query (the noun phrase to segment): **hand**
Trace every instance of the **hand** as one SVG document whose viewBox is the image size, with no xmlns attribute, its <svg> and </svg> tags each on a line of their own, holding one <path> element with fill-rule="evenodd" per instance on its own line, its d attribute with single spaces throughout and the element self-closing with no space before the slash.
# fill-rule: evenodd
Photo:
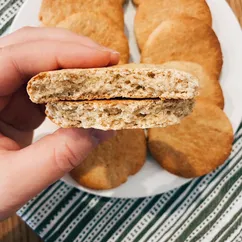
<svg viewBox="0 0 242 242">
<path fill-rule="evenodd" d="M 27 27 L 22 29 L 0 39 L 0 151 L 0 220 L 9 216 L 22 206 L 26 202 L 79 164 L 97 144 L 113 136 L 113 131 L 106 132 L 95 130 L 73 129 L 60 129 L 53 134 L 47 136 L 35 143 L 31 145 L 34 130 L 44 121 L 45 117 L 42 106 L 31 103 L 26 92 L 26 83 L 33 76 L 40 72 L 65 68 L 82 68 L 99 67 L 117 64 L 119 60 L 119 54 L 116 52 L 101 46 L 86 37 L 80 36 L 65 30 L 54 28 L 33 28 Z"/>
</svg>

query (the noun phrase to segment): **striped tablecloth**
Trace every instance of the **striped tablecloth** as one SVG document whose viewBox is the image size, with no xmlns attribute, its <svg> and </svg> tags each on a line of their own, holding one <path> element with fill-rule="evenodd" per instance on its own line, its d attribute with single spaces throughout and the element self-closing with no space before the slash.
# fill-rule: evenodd
<svg viewBox="0 0 242 242">
<path fill-rule="evenodd" d="M 225 164 L 209 175 L 196 179 L 180 188 L 158 196 L 136 199 L 125 199 L 105 198 L 88 194 L 71 187 L 60 181 L 57 182 L 27 203 L 18 213 L 27 224 L 46 241 L 83 241 L 87 242 L 92 241 L 122 241 L 177 242 L 190 241 L 195 242 L 202 241 L 206 242 L 219 241 L 223 242 L 227 241 L 242 242 L 242 123 L 236 134 L 232 154 Z M 25 0 L 0 0 L 0 32 L 2 35 Z"/>
</svg>

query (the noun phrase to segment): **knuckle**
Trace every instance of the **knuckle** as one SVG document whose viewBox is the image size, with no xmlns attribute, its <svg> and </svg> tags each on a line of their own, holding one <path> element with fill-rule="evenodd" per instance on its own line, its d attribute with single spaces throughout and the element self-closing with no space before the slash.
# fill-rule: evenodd
<svg viewBox="0 0 242 242">
<path fill-rule="evenodd" d="M 19 32 L 23 32 L 23 33 L 31 31 L 34 27 L 26 26 L 22 27 L 17 31 Z"/>
<path fill-rule="evenodd" d="M 3 59 L 6 63 L 8 61 L 12 61 L 13 57 L 13 54 L 15 49 L 15 45 L 7 45 L 5 46 L 1 46 L 0 49 L 0 57 L 5 58 Z"/>
<path fill-rule="evenodd" d="M 0 46 L 0 57 L 6 58 L 9 56 L 6 56 L 9 51 L 10 53 L 11 46 Z"/>
<path fill-rule="evenodd" d="M 85 160 L 89 152 L 93 150 L 94 146 L 95 147 L 92 139 L 88 133 L 89 132 L 85 132 L 80 136 L 74 129 L 66 130 L 58 129 L 60 130 L 56 131 L 54 135 L 58 136 L 59 141 L 57 146 L 55 147 L 54 152 L 54 161 L 56 165 L 59 169 L 60 170 L 64 172 L 68 172 L 79 165 L 83 160 Z"/>
<path fill-rule="evenodd" d="M 80 160 L 76 153 L 73 150 L 67 143 L 64 143 L 64 145 L 60 146 L 59 150 L 55 149 L 54 152 L 54 159 L 55 163 L 59 169 L 63 172 L 67 172 L 71 170 L 77 166 L 78 165 L 78 161 Z"/>
<path fill-rule="evenodd" d="M 65 154 L 67 162 L 70 167 L 72 168 L 76 167 L 78 160 L 79 162 L 79 157 L 77 155 L 70 146 L 66 143 L 65 142 L 65 146 L 64 148 L 66 155 Z"/>
</svg>

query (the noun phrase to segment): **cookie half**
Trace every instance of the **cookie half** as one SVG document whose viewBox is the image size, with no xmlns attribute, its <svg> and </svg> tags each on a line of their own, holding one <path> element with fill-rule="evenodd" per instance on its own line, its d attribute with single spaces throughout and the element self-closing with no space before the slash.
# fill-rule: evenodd
<svg viewBox="0 0 242 242">
<path fill-rule="evenodd" d="M 175 19 L 164 21 L 159 25 L 149 37 L 142 51 L 141 62 L 144 63 L 161 64 L 170 61 L 186 61 L 198 63 L 204 68 L 209 75 L 217 79 L 219 79 L 223 63 L 223 58 L 220 43 L 215 33 L 210 26 L 199 20 L 189 17 L 181 17 Z"/>
<path fill-rule="evenodd" d="M 194 101 L 193 99 L 181 100 L 183 99 L 173 100 L 148 99 L 146 100 L 103 100 L 95 101 L 75 101 L 71 102 L 67 101 L 63 101 L 47 103 L 46 108 L 46 114 L 49 119 L 62 128 L 69 128 L 73 127 L 80 128 L 93 128 L 101 130 L 112 130 L 135 129 L 142 129 L 158 127 L 165 127 L 168 125 L 178 124 L 181 120 L 192 112 Z"/>
<path fill-rule="evenodd" d="M 100 145 L 82 162 L 80 166 L 72 170 L 70 174 L 74 180 L 83 186 L 92 189 L 99 190 L 103 190 L 115 188 L 126 182 L 129 176 L 134 175 L 142 168 L 145 162 L 146 158 L 146 140 L 145 135 L 143 130 L 124 130 L 118 131 L 116 136 L 110 140 Z"/>
<path fill-rule="evenodd" d="M 166 170 L 176 175 L 187 178 L 198 177 L 209 173 L 225 162 L 231 152 L 233 139 L 233 130 L 230 121 L 222 110 L 217 106 L 205 101 L 197 101 L 196 105 L 192 114 L 182 120 L 180 124 L 160 129 L 150 129 L 148 132 L 148 144 L 152 155 L 159 164 Z"/>
<path fill-rule="evenodd" d="M 137 10 L 135 18 L 135 32 L 137 41 L 140 48 L 142 50 L 151 33 L 160 25 L 163 21 L 175 18 L 175 17 L 184 16 L 193 17 L 197 19 L 210 26 L 212 26 L 212 18 L 210 10 L 205 0 L 150 0 L 148 1 L 142 1 Z"/>
<path fill-rule="evenodd" d="M 192 99 L 197 95 L 198 85 L 198 78 L 190 74 L 190 73 L 174 69 L 164 68 L 156 65 L 131 64 L 102 68 L 78 69 L 63 70 L 44 72 L 41 73 L 32 78 L 28 83 L 27 90 L 31 100 L 36 103 L 44 103 L 62 100 L 94 100 L 118 98 L 145 99 L 149 98 L 172 99 Z"/>
<path fill-rule="evenodd" d="M 117 51 L 120 53 L 120 60 L 119 64 L 128 63 L 129 59 L 129 47 L 128 40 L 123 30 L 118 27 L 113 21 L 101 13 L 99 13 L 88 11 L 82 11 L 83 12 L 79 12 L 68 17 L 63 21 L 59 23 L 56 27 L 65 28 L 69 30 L 78 34 L 86 36 L 90 38 L 99 44 Z"/>
</svg>

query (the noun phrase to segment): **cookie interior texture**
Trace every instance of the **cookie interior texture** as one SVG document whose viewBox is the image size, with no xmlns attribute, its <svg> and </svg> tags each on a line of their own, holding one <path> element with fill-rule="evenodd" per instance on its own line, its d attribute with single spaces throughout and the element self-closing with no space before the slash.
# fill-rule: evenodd
<svg viewBox="0 0 242 242">
<path fill-rule="evenodd" d="M 101 144 L 82 162 L 80 166 L 71 171 L 70 175 L 80 184 L 91 189 L 102 190 L 111 189 L 117 187 L 122 184 L 126 182 L 129 176 L 134 175 L 142 168 L 145 162 L 146 158 L 146 151 L 147 151 L 145 134 L 143 130 L 123 130 L 121 131 L 117 131 L 117 135 L 113 138 Z"/>
<path fill-rule="evenodd" d="M 218 107 L 206 101 L 198 100 L 192 114 L 182 120 L 180 124 L 163 128 L 150 129 L 148 132 L 148 144 L 152 155 L 159 164 L 166 170 L 176 175 L 188 178 L 198 177 L 209 173 L 225 162 L 231 152 L 233 139 L 233 130 L 230 122 L 225 113 Z"/>
<path fill-rule="evenodd" d="M 196 100 L 204 99 L 216 105 L 222 109 L 224 108 L 224 97 L 222 89 L 219 80 L 213 76 L 209 76 L 205 69 L 200 65 L 196 63 L 191 62 L 179 61 L 170 61 L 172 62 L 167 62 L 161 65 L 161 67 L 166 68 L 168 68 L 180 70 L 190 73 L 198 78 L 199 84 L 199 88 L 198 90 L 199 94 L 196 98 Z"/>
<path fill-rule="evenodd" d="M 46 104 L 46 114 L 52 121 L 61 127 L 66 128 L 72 127 L 87 128 L 94 128 L 102 130 L 115 130 L 144 128 L 161 127 L 165 127 L 165 126 L 179 123 L 181 119 L 188 115 L 192 112 L 194 101 L 194 99 L 181 100 L 183 99 L 171 100 L 148 99 L 146 100 L 128 100 L 80 101 L 75 101 L 71 102 L 67 101 L 60 101 Z"/>
<path fill-rule="evenodd" d="M 177 69 L 160 68 L 154 65 L 145 65 L 145 67 L 139 68 L 135 68 L 131 65 L 125 65 L 124 67 L 100 68 L 88 69 L 66 70 L 43 72 L 32 78 L 28 84 L 27 90 L 31 100 L 36 103 L 44 103 L 62 100 L 93 100 L 102 99 L 123 98 L 142 99 L 146 98 L 177 99 L 193 99 L 198 93 L 198 78 L 187 72 L 176 70 Z"/>
<path fill-rule="evenodd" d="M 152 33 L 149 37 L 142 51 L 141 59 L 141 63 L 162 64 L 169 61 L 186 61 L 198 63 L 204 68 L 209 75 L 219 79 L 223 63 L 223 56 L 219 40 L 212 28 L 198 19 L 186 16 L 163 21 Z"/>
</svg>

